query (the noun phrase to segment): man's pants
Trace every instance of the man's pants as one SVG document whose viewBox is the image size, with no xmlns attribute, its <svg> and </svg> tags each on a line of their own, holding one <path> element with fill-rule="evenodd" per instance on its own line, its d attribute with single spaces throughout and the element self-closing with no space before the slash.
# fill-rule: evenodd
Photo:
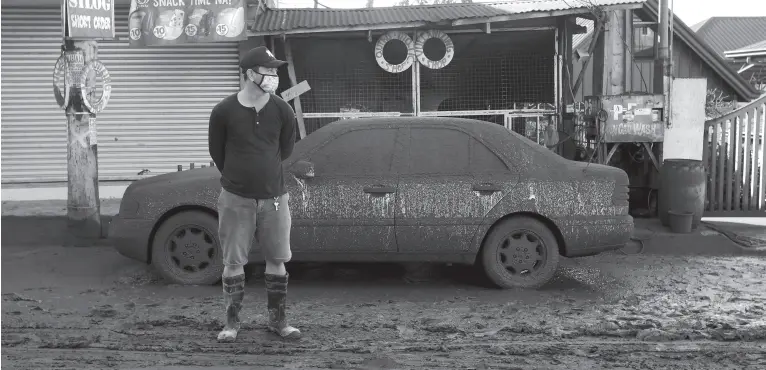
<svg viewBox="0 0 766 370">
<path fill-rule="evenodd" d="M 245 266 L 248 262 L 248 256 L 255 237 L 266 261 L 272 263 L 285 263 L 291 259 L 290 241 L 291 217 L 288 204 L 289 198 L 288 192 L 278 198 L 262 199 L 251 199 L 242 197 L 222 189 L 218 202 L 219 224 L 219 236 L 222 249 L 224 266 Z"/>
</svg>

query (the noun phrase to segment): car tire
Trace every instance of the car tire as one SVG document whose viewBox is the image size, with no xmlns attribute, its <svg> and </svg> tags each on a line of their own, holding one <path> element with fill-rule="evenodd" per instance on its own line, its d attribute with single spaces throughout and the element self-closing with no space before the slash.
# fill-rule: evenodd
<svg viewBox="0 0 766 370">
<path fill-rule="evenodd" d="M 559 248 L 557 239 L 551 230 L 543 223 L 530 217 L 516 216 L 501 221 L 490 230 L 482 246 L 480 260 L 485 273 L 491 282 L 498 287 L 507 289 L 515 288 L 538 289 L 552 279 L 558 266 L 559 258 Z"/>
<path fill-rule="evenodd" d="M 187 285 L 211 285 L 220 281 L 224 269 L 218 233 L 218 222 L 216 217 L 203 211 L 184 211 L 170 217 L 161 224 L 154 236 L 152 243 L 152 264 L 162 277 L 173 283 Z"/>
</svg>

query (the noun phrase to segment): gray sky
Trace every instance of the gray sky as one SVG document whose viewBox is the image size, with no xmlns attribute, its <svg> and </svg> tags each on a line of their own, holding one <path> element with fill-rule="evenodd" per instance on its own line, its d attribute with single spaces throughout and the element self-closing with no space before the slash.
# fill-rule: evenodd
<svg viewBox="0 0 766 370">
<path fill-rule="evenodd" d="M 685 23 L 690 26 L 703 20 L 713 16 L 766 16 L 766 0 L 669 0 L 675 3 L 674 10 Z M 367 0 L 319 0 L 320 3 L 332 8 L 357 8 L 365 6 Z M 281 7 L 291 8 L 302 7 L 309 8 L 313 7 L 314 0 L 278 0 Z M 397 0 L 375 0 L 375 6 L 390 6 L 397 2 Z M 496 0 L 473 0 L 476 2 L 499 2 Z"/>
</svg>

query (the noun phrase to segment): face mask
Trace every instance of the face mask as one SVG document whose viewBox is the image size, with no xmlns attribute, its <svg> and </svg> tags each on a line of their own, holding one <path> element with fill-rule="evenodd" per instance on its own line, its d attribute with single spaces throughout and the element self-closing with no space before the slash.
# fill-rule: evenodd
<svg viewBox="0 0 766 370">
<path fill-rule="evenodd" d="M 278 87 L 279 83 L 279 77 L 271 75 L 262 75 L 263 79 L 259 85 L 260 88 L 266 92 L 271 93 L 275 93 Z"/>
</svg>

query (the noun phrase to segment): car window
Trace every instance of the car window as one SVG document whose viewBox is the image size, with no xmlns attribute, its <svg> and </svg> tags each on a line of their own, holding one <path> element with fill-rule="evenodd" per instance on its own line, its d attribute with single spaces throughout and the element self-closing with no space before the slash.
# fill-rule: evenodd
<svg viewBox="0 0 766 370">
<path fill-rule="evenodd" d="M 391 171 L 392 159 L 397 129 L 362 129 L 348 132 L 332 140 L 310 156 L 310 160 L 314 165 L 316 176 L 327 175 L 363 175 L 377 173 L 386 173 Z"/>
<path fill-rule="evenodd" d="M 498 156 L 482 143 L 475 139 L 471 139 L 471 147 L 470 168 L 473 173 L 494 173 L 507 172 L 508 168 L 504 162 Z"/>
<path fill-rule="evenodd" d="M 409 174 L 466 174 L 468 170 L 470 136 L 458 130 L 446 128 L 412 128 L 409 151 Z"/>
</svg>

